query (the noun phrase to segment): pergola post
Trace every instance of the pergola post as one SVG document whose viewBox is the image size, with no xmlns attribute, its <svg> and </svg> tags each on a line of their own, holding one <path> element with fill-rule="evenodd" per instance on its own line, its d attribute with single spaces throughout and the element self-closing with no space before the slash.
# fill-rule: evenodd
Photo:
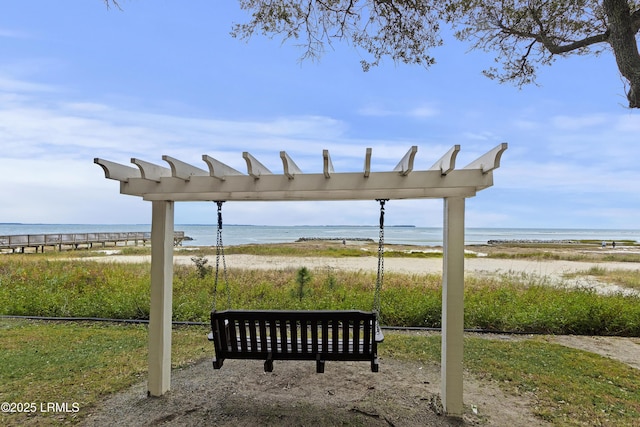
<svg viewBox="0 0 640 427">
<path fill-rule="evenodd" d="M 463 402 L 463 343 L 464 321 L 464 234 L 465 198 L 461 197 L 444 198 L 443 275 L 442 304 L 441 384 L 441 397 L 444 410 L 447 415 L 455 417 L 462 417 L 464 411 Z"/>
<path fill-rule="evenodd" d="M 152 212 L 151 239 L 152 244 L 151 271 L 151 291 L 149 333 L 149 352 L 148 359 L 149 369 L 148 394 L 152 396 L 160 396 L 170 389 L 171 377 L 171 352 L 173 265 L 174 202 L 170 201 L 152 201 Z"/>
</svg>

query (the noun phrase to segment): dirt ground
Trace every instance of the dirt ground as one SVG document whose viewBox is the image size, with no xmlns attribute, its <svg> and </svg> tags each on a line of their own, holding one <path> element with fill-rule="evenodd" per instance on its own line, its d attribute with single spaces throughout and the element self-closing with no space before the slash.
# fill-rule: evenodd
<svg viewBox="0 0 640 427">
<path fill-rule="evenodd" d="M 440 365 L 390 359 L 380 359 L 380 373 L 371 373 L 367 362 L 327 362 L 325 374 L 316 374 L 314 362 L 276 362 L 272 373 L 263 372 L 261 361 L 227 360 L 221 370 L 214 370 L 209 358 L 189 367 L 173 371 L 171 391 L 161 397 L 147 397 L 145 381 L 105 400 L 93 409 L 82 425 L 110 427 L 114 424 L 130 426 L 399 426 L 542 426 L 550 425 L 532 414 L 536 402 L 526 395 L 514 396 L 501 391 L 497 385 L 485 379 L 477 379 L 465 372 L 464 381 L 465 414 L 461 420 L 444 417 L 440 401 Z M 640 338 L 561 336 L 546 337 L 549 341 L 597 353 L 623 362 L 640 370 Z M 522 336 L 482 336 L 488 339 L 523 339 Z"/>
<path fill-rule="evenodd" d="M 498 426 L 538 426 L 546 424 L 532 415 L 529 410 L 533 403 L 525 398 L 506 395 L 491 383 L 465 378 L 465 400 L 466 412 L 462 420 L 443 417 L 439 400 L 440 380 L 440 366 L 386 359 L 381 361 L 380 373 L 371 373 L 367 362 L 327 362 L 325 374 L 316 374 L 314 362 L 276 362 L 273 373 L 263 373 L 261 361 L 226 361 L 222 369 L 213 371 L 210 359 L 173 373 L 171 392 L 162 397 L 149 399 L 146 395 L 146 383 L 142 383 L 103 402 L 85 421 L 86 426 L 112 426 L 116 419 L 118 425 L 139 426 L 342 426 L 471 426 L 477 425 Z"/>
</svg>

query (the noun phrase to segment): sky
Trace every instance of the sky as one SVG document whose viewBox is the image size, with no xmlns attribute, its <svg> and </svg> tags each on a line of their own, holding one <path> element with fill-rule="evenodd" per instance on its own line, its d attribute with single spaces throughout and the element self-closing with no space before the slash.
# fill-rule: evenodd
<svg viewBox="0 0 640 427">
<path fill-rule="evenodd" d="M 164 154 L 206 169 L 203 153 L 246 173 L 242 152 L 248 151 L 275 173 L 283 173 L 279 152 L 284 149 L 305 173 L 322 173 L 322 149 L 329 149 L 336 172 L 359 172 L 363 168 L 365 148 L 372 147 L 372 171 L 391 171 L 413 144 L 418 146 L 414 170 L 426 170 L 456 143 L 462 146 L 456 164 L 461 168 L 504 141 L 510 144 L 494 174 L 494 185 L 467 199 L 465 225 L 471 227 L 638 229 L 640 202 L 640 112 L 626 108 L 625 89 L 611 53 L 562 59 L 540 70 L 537 84 L 520 88 L 487 79 L 480 72 L 493 63 L 492 53 L 470 50 L 470 44 L 446 37 L 445 45 L 432 51 L 437 63 L 428 69 L 398 64 L 387 58 L 377 67 L 363 73 L 359 60 L 367 55 L 344 42 L 332 45 L 318 61 L 299 61 L 304 51 L 293 42 L 256 35 L 247 42 L 230 36 L 232 25 L 249 19 L 235 1 L 121 0 L 122 10 L 106 8 L 101 0 L 4 2 L 0 23 L 0 222 L 86 224 L 150 224 L 151 204 L 133 196 L 119 194 L 119 182 L 107 179 L 93 159 L 97 157 L 127 165 L 133 157 L 165 166 Z M 278 225 L 377 225 L 378 206 L 375 201 L 341 202 L 234 202 L 225 204 L 225 221 L 235 224 Z M 442 226 L 443 202 L 439 199 L 391 201 L 387 205 L 386 223 L 434 227 Z M 215 204 L 200 202 L 176 203 L 175 224 L 214 224 Z"/>
</svg>

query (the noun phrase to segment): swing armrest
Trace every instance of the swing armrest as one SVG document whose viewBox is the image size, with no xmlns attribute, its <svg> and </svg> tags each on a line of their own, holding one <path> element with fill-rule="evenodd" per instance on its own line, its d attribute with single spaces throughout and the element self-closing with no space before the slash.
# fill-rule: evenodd
<svg viewBox="0 0 640 427">
<path fill-rule="evenodd" d="M 384 335 L 377 319 L 375 322 L 374 328 L 375 326 L 375 336 L 374 338 L 377 343 L 380 343 L 384 341 Z"/>
<path fill-rule="evenodd" d="M 229 337 L 229 320 L 227 319 L 224 320 L 225 327 L 224 330 L 225 337 L 225 341 L 228 341 Z M 214 341 L 214 338 L 213 331 L 212 331 L 208 333 L 207 338 L 210 341 Z"/>
</svg>

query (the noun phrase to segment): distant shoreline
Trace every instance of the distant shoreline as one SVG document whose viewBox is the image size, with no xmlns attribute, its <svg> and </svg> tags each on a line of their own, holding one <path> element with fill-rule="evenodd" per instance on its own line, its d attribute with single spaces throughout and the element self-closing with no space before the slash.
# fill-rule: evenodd
<svg viewBox="0 0 640 427">
<path fill-rule="evenodd" d="M 291 225 L 274 226 L 256 225 L 224 224 L 223 230 L 225 246 L 232 246 L 246 244 L 281 243 L 294 242 L 300 238 L 308 237 L 343 240 L 362 239 L 379 240 L 378 224 L 352 225 L 295 226 Z M 465 227 L 465 245 L 482 245 L 492 241 L 510 242 L 518 244 L 514 241 L 531 242 L 537 241 L 620 242 L 627 241 L 640 243 L 640 230 L 608 229 L 591 229 L 499 228 Z M 116 232 L 147 232 L 151 230 L 150 224 L 29 224 L 14 222 L 0 223 L 0 236 Z M 401 244 L 433 247 L 443 245 L 443 227 L 425 227 L 404 223 L 385 226 L 385 242 L 389 244 Z M 184 231 L 185 235 L 192 239 L 184 242 L 185 246 L 216 246 L 216 224 L 192 225 L 174 223 L 174 231 Z"/>
</svg>

